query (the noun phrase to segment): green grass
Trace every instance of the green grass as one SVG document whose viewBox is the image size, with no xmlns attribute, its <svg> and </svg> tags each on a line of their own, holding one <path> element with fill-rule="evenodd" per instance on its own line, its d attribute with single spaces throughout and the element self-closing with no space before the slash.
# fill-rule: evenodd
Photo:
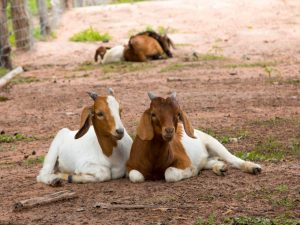
<svg viewBox="0 0 300 225">
<path fill-rule="evenodd" d="M 181 70 L 187 67 L 187 65 L 179 63 L 173 63 L 175 64 L 170 64 L 165 67 L 159 71 L 163 73 L 166 72 L 170 72 L 174 71 Z"/>
<path fill-rule="evenodd" d="M 279 161 L 285 158 L 286 154 L 285 148 L 283 144 L 277 141 L 274 137 L 268 137 L 262 141 L 259 141 L 256 145 L 252 151 L 246 152 L 237 152 L 236 155 L 237 156 L 243 159 L 253 161 Z"/>
<path fill-rule="evenodd" d="M 284 184 L 282 184 L 275 187 L 276 192 L 277 191 L 280 192 L 287 192 L 289 190 L 288 185 Z"/>
<path fill-rule="evenodd" d="M 98 41 L 107 42 L 111 40 L 113 38 L 107 33 L 102 34 L 95 30 L 91 27 L 87 28 L 89 29 L 84 30 L 73 35 L 70 39 L 70 41 L 79 42 L 89 42 Z"/>
<path fill-rule="evenodd" d="M 225 225 L 299 225 L 300 221 L 299 219 L 297 219 L 291 218 L 285 215 L 281 215 L 274 218 L 259 217 L 247 216 L 242 216 L 226 218 L 222 219 L 222 222 L 216 222 L 215 216 L 211 213 L 207 219 L 200 217 L 199 216 L 196 220 L 195 225 L 220 225 L 218 224 Z"/>
<path fill-rule="evenodd" d="M 262 62 L 247 63 L 235 64 L 231 64 L 225 65 L 225 67 L 230 68 L 252 68 L 256 67 L 267 68 L 271 68 L 269 67 L 274 66 L 277 64 L 274 62 L 267 62 L 262 61 Z"/>
<path fill-rule="evenodd" d="M 25 140 L 29 141 L 27 140 L 31 140 L 34 139 L 26 136 L 27 135 L 17 133 L 13 135 L 9 134 L 0 134 L 0 143 L 9 143 L 17 141 Z"/>
<path fill-rule="evenodd" d="M 44 161 L 44 156 L 37 156 L 37 157 L 24 160 L 24 164 L 27 166 L 38 164 L 42 164 Z"/>
<path fill-rule="evenodd" d="M 56 33 L 52 31 L 48 36 L 42 36 L 40 27 L 35 27 L 33 30 L 33 35 L 34 39 L 38 40 L 39 41 L 44 41 L 56 39 L 57 37 Z"/>
<path fill-rule="evenodd" d="M 31 83 L 35 82 L 39 82 L 40 80 L 38 78 L 30 76 L 31 77 L 24 77 L 19 75 L 15 77 L 9 82 L 14 85 L 19 84 Z"/>
<path fill-rule="evenodd" d="M 149 63 L 143 63 L 125 62 L 117 62 L 119 63 L 108 64 L 104 64 L 101 66 L 103 73 L 126 73 L 131 72 L 140 71 L 148 69 L 153 68 L 153 65 Z"/>
<path fill-rule="evenodd" d="M 0 67 L 0 77 L 1 77 L 8 73 L 9 71 L 9 70 L 3 67 Z"/>
<path fill-rule="evenodd" d="M 34 0 L 28 0 L 28 6 L 29 10 L 32 15 L 37 15 L 38 13 L 38 7 L 36 2 L 38 1 Z M 51 0 L 46 0 L 46 2 L 48 9 L 51 8 Z"/>
<path fill-rule="evenodd" d="M 198 56 L 198 60 L 205 61 L 213 61 L 220 60 L 224 60 L 228 59 L 226 57 L 222 55 L 212 54 L 206 53 L 208 54 L 201 54 Z"/>
</svg>

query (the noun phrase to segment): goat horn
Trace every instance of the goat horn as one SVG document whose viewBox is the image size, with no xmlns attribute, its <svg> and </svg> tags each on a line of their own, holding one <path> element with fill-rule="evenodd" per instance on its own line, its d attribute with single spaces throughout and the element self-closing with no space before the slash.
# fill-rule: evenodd
<svg viewBox="0 0 300 225">
<path fill-rule="evenodd" d="M 175 101 L 176 99 L 176 92 L 174 91 L 172 92 L 170 97 L 174 99 Z"/>
<path fill-rule="evenodd" d="M 156 98 L 156 95 L 152 92 L 148 92 L 148 95 L 151 101 Z"/>
<path fill-rule="evenodd" d="M 108 88 L 108 93 L 113 96 L 114 96 L 114 90 L 112 88 Z"/>
<path fill-rule="evenodd" d="M 88 95 L 95 101 L 98 95 L 97 93 L 93 92 L 87 92 Z"/>
</svg>

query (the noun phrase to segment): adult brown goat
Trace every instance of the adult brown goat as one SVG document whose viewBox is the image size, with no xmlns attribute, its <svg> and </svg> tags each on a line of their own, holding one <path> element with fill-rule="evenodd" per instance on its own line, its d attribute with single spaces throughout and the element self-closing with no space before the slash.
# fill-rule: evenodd
<svg viewBox="0 0 300 225">
<path fill-rule="evenodd" d="M 127 162 L 127 170 L 129 178 L 132 182 L 141 182 L 147 179 L 153 180 L 165 178 L 166 181 L 173 182 L 188 178 L 197 175 L 201 169 L 211 169 L 218 175 L 223 175 L 228 170 L 223 160 L 240 169 L 247 173 L 257 174 L 261 172 L 260 165 L 240 159 L 229 152 L 221 143 L 211 136 L 198 130 L 194 130 L 189 121 L 185 112 L 182 111 L 176 99 L 176 92 L 167 98 L 156 97 L 153 93 L 148 93 L 151 101 L 150 108 L 145 111 L 142 116 L 137 130 L 137 134 L 132 146 L 129 160 Z"/>
<path fill-rule="evenodd" d="M 124 53 L 124 57 L 125 61 L 144 62 L 148 60 L 149 59 L 161 59 L 164 53 L 169 57 L 173 56 L 170 50 L 171 47 L 175 48 L 173 43 L 171 39 L 166 35 L 163 36 L 153 31 L 146 31 L 137 34 L 131 37 L 129 41 L 127 46 L 125 46 Z"/>
</svg>

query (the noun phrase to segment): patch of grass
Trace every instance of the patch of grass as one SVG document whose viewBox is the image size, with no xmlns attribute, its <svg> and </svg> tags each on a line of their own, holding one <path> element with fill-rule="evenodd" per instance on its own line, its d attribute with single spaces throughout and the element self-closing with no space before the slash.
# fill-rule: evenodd
<svg viewBox="0 0 300 225">
<path fill-rule="evenodd" d="M 274 118 L 264 119 L 259 119 L 251 121 L 251 124 L 257 125 L 270 126 L 280 125 L 285 123 L 289 121 L 290 120 L 292 119 L 288 118 L 274 117 L 273 117 Z"/>
<path fill-rule="evenodd" d="M 3 102 L 9 100 L 8 98 L 4 96 L 0 96 L 0 102 Z"/>
<path fill-rule="evenodd" d="M 170 64 L 160 70 L 161 73 L 167 72 L 180 71 L 187 69 L 202 67 L 204 65 L 200 63 L 188 63 L 184 64 L 180 63 L 172 63 L 174 64 Z"/>
<path fill-rule="evenodd" d="M 44 156 L 39 156 L 37 157 L 24 160 L 24 164 L 27 166 L 38 164 L 42 164 L 44 161 Z"/>
<path fill-rule="evenodd" d="M 295 219 L 289 218 L 285 216 L 280 216 L 273 219 L 271 219 L 263 217 L 257 217 L 245 216 L 241 216 L 239 217 L 227 218 L 223 220 L 223 221 L 222 225 L 298 225 L 300 221 L 299 219 Z"/>
<path fill-rule="evenodd" d="M 285 158 L 286 152 L 284 148 L 283 144 L 279 143 L 277 140 L 272 137 L 269 137 L 264 140 L 257 143 L 253 150 L 249 152 L 237 152 L 236 155 L 237 156 L 243 159 L 253 161 L 279 161 Z"/>
<path fill-rule="evenodd" d="M 8 134 L 0 134 L 0 143 L 9 143 L 17 141 L 26 140 L 30 140 L 34 139 L 26 136 L 27 135 L 17 133 L 12 135 Z"/>
<path fill-rule="evenodd" d="M 211 61 L 222 60 L 226 60 L 227 58 L 225 56 L 221 55 L 212 54 L 206 53 L 208 54 L 201 54 L 198 56 L 198 60 L 205 61 Z"/>
<path fill-rule="evenodd" d="M 98 41 L 107 42 L 111 40 L 113 38 L 107 33 L 101 34 L 97 31 L 91 27 L 83 31 L 77 33 L 73 35 L 70 39 L 70 41 L 79 42 L 89 42 Z"/>
<path fill-rule="evenodd" d="M 216 224 L 215 222 L 215 218 L 214 214 L 210 214 L 207 219 L 203 219 L 202 217 L 198 217 L 196 221 L 195 225 L 212 225 Z"/>
<path fill-rule="evenodd" d="M 294 203 L 294 202 L 291 198 L 287 197 L 284 197 L 284 198 L 273 200 L 272 199 L 273 204 L 280 206 L 286 207 L 288 208 L 292 208 Z"/>
<path fill-rule="evenodd" d="M 257 67 L 266 68 L 271 66 L 275 66 L 277 64 L 274 62 L 267 62 L 261 61 L 263 62 L 246 63 L 236 64 L 231 64 L 225 65 L 225 67 L 230 68 L 252 68 Z"/>
<path fill-rule="evenodd" d="M 40 27 L 35 27 L 33 30 L 33 36 L 36 40 L 41 41 L 46 41 L 56 39 L 57 37 L 56 33 L 52 31 L 48 36 L 43 36 L 41 35 L 41 31 Z"/>
<path fill-rule="evenodd" d="M 143 63 L 125 62 L 116 62 L 118 63 L 109 64 L 105 64 L 101 66 L 103 73 L 126 73 L 130 72 L 139 71 L 151 68 L 154 66 L 149 63 Z"/>
<path fill-rule="evenodd" d="M 79 65 L 76 69 L 76 71 L 80 70 L 78 71 L 94 70 L 99 68 L 99 65 L 97 64 L 93 64 L 89 62 L 88 63 L 84 63 Z"/>
<path fill-rule="evenodd" d="M 277 191 L 280 192 L 287 192 L 289 190 L 288 185 L 284 184 L 282 184 L 275 187 L 276 192 Z"/>
<path fill-rule="evenodd" d="M 0 77 L 1 77 L 8 73 L 9 71 L 9 70 L 3 67 L 0 67 Z"/>
<path fill-rule="evenodd" d="M 19 75 L 15 77 L 9 82 L 14 85 L 19 84 L 31 83 L 35 82 L 39 82 L 40 80 L 38 78 L 30 76 L 28 77 L 24 77 Z"/>
</svg>

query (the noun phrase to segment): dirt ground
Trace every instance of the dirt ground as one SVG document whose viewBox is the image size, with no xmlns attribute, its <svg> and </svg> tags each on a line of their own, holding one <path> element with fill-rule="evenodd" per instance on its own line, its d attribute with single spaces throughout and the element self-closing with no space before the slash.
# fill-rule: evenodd
<svg viewBox="0 0 300 225">
<path fill-rule="evenodd" d="M 0 143 L 0 224 L 201 224 L 201 218 L 219 224 L 228 218 L 246 216 L 269 218 L 300 219 L 300 46 L 300 2 L 296 0 L 227 0 L 221 1 L 175 0 L 81 8 L 72 10 L 64 14 L 55 41 L 37 42 L 33 51 L 29 53 L 15 52 L 15 64 L 23 66 L 28 70 L 1 91 L 0 95 L 9 99 L 0 103 L 0 131 L 8 135 L 22 134 L 22 140 Z M 168 183 L 161 181 L 132 184 L 126 178 L 103 183 L 83 184 L 65 184 L 61 187 L 53 188 L 36 182 L 36 176 L 42 165 L 40 161 L 46 153 L 55 134 L 62 126 L 78 130 L 80 113 L 83 107 L 92 103 L 86 92 L 93 90 L 105 95 L 107 87 L 112 87 L 124 109 L 122 119 L 129 133 L 134 135 L 140 115 L 149 105 L 147 91 L 153 91 L 162 96 L 166 96 L 176 89 L 181 106 L 187 113 L 194 127 L 208 132 L 219 139 L 235 154 L 255 152 L 256 160 L 264 168 L 260 175 L 255 176 L 230 168 L 227 175 L 223 177 L 216 176 L 210 171 L 203 171 L 199 176 L 176 183 Z M 161 26 L 169 28 L 169 35 L 176 45 L 173 59 L 154 61 L 142 64 L 132 63 L 102 66 L 93 62 L 94 49 L 101 43 L 77 43 L 67 41 L 71 35 L 92 25 L 97 30 L 110 33 L 114 39 L 108 45 L 126 43 L 130 33 L 143 30 L 150 25 L 154 28 Z M 32 197 L 54 192 L 61 190 L 73 190 L 77 192 L 78 198 L 16 212 L 11 211 L 15 202 Z M 107 210 L 93 207 L 97 202 L 154 205 L 158 208 L 129 210 Z"/>
</svg>

